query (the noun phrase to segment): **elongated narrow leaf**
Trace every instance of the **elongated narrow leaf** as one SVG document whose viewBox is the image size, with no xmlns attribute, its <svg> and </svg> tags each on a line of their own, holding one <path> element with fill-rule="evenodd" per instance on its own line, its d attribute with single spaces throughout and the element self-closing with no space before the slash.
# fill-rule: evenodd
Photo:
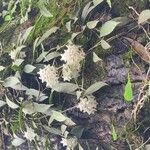
<svg viewBox="0 0 150 150">
<path fill-rule="evenodd" d="M 33 28 L 33 26 L 32 26 L 28 28 L 24 34 L 21 40 L 22 40 L 22 43 L 26 42 L 27 39 L 31 32 Z"/>
<path fill-rule="evenodd" d="M 107 2 L 110 8 L 111 8 L 111 0 L 107 0 Z"/>
<path fill-rule="evenodd" d="M 138 20 L 138 24 L 141 24 L 145 22 L 149 19 L 150 19 L 150 10 L 143 10 L 140 14 Z"/>
<path fill-rule="evenodd" d="M 56 32 L 59 28 L 57 27 L 52 27 L 52 28 L 44 33 L 42 37 L 41 37 L 36 45 L 36 48 L 38 46 L 46 39 L 51 35 Z"/>
<path fill-rule="evenodd" d="M 124 98 L 125 100 L 129 102 L 133 100 L 133 96 L 132 85 L 129 73 L 128 75 L 128 80 L 126 86 L 125 84 Z"/>
<path fill-rule="evenodd" d="M 48 53 L 49 52 L 42 52 L 36 60 L 37 63 L 38 61 L 38 63 L 42 61 L 46 56 Z"/>
<path fill-rule="evenodd" d="M 102 25 L 102 27 L 100 29 L 100 37 L 103 37 L 109 35 L 112 31 L 113 33 L 113 31 L 120 22 L 116 22 L 116 21 L 111 20 L 109 21 L 108 21 Z"/>
<path fill-rule="evenodd" d="M 116 141 L 118 138 L 114 125 L 112 123 L 112 135 L 113 141 Z"/>
<path fill-rule="evenodd" d="M 93 0 L 94 7 L 95 6 L 96 6 L 103 2 L 103 0 Z"/>
<path fill-rule="evenodd" d="M 90 3 L 87 3 L 82 12 L 82 15 L 81 16 L 83 20 L 85 20 L 89 12 L 90 6 L 92 3 L 93 2 L 88 2 Z"/>
<path fill-rule="evenodd" d="M 45 57 L 44 62 L 49 61 L 55 58 L 60 56 L 60 53 L 56 52 L 52 52 L 50 53 Z"/>
<path fill-rule="evenodd" d="M 93 84 L 85 91 L 85 95 L 87 95 L 91 94 L 95 92 L 101 88 L 107 85 L 106 83 L 102 82 L 97 82 Z"/>
<path fill-rule="evenodd" d="M 39 0 L 38 4 L 39 10 L 40 8 L 40 13 L 45 17 L 53 17 L 53 16 L 46 7 L 47 3 L 43 0 Z"/>
</svg>

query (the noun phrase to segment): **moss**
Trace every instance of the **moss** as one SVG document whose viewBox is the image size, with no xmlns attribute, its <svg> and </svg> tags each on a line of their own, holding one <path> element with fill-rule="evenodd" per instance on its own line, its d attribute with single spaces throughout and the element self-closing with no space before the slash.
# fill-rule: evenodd
<svg viewBox="0 0 150 150">
<path fill-rule="evenodd" d="M 133 55 L 134 57 L 135 54 L 131 49 L 122 55 L 124 63 L 126 66 L 127 68 L 130 64 L 129 63 L 131 60 Z"/>
<path fill-rule="evenodd" d="M 67 21 L 69 17 L 68 17 L 72 11 L 71 8 L 72 6 L 73 8 L 73 4 L 71 2 L 69 6 L 69 7 L 65 4 L 69 1 L 64 0 L 61 3 L 57 0 L 57 2 L 53 0 L 52 0 L 49 5 L 50 6 L 47 6 L 52 14 L 53 16 L 54 17 L 47 18 L 43 16 L 40 15 L 40 13 L 36 16 L 35 21 L 35 28 L 33 32 L 32 31 L 31 39 L 34 39 L 40 35 L 42 35 L 45 31 L 54 26 L 60 26 L 66 22 L 64 21 Z"/>
<path fill-rule="evenodd" d="M 16 41 L 17 37 L 16 35 L 16 39 L 14 36 L 15 35 L 13 34 L 18 35 L 19 34 L 15 32 L 18 30 L 16 30 L 18 27 L 18 19 L 17 21 L 7 22 L 3 23 L 0 27 L 0 31 L 1 37 L 0 35 L 0 40 L 2 43 L 4 51 L 6 52 L 10 51 L 11 47 L 12 47 L 12 43 Z"/>
<path fill-rule="evenodd" d="M 113 48 L 108 49 L 106 50 L 104 49 L 100 46 L 98 46 L 98 47 L 94 49 L 94 53 L 95 51 L 97 55 L 101 58 L 102 58 L 108 55 L 114 51 Z"/>
</svg>

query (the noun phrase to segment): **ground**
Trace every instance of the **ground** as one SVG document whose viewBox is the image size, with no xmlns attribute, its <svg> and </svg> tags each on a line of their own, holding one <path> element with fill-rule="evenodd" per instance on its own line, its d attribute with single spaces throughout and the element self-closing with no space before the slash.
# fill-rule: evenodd
<svg viewBox="0 0 150 150">
<path fill-rule="evenodd" d="M 149 45 L 150 40 L 149 25 L 150 14 L 146 12 L 144 18 L 148 18 L 144 23 L 138 24 L 141 13 L 145 10 L 149 11 L 149 0 L 138 0 L 140 1 L 128 0 L 119 1 L 117 0 L 108 1 L 102 0 L 102 2 L 86 0 L 80 1 L 75 1 L 63 0 L 62 2 L 53 0 L 49 2 L 39 0 L 28 2 L 21 0 L 16 3 L 12 0 L 12 6 L 10 2 L 4 0 L 0 5 L 0 35 L 0 51 L 0 76 L 1 80 L 0 89 L 0 132 L 0 149 L 5 150 L 9 149 L 28 150 L 42 150 L 51 149 L 62 150 L 69 146 L 61 143 L 62 138 L 77 138 L 78 144 L 75 149 L 92 150 L 150 150 L 150 117 L 149 84 Z M 78 78 L 73 79 L 67 82 L 63 80 L 62 70 L 64 63 L 61 58 L 66 49 L 66 45 L 71 41 L 75 45 L 79 46 L 79 50 L 85 52 L 85 59 L 80 62 L 81 68 Z M 44 68 L 44 65 L 52 65 L 57 68 L 60 84 L 56 87 L 47 87 L 39 78 L 39 70 Z M 80 99 L 90 95 L 94 96 L 98 104 L 94 113 L 90 114 L 82 112 L 77 106 Z M 99 87 L 95 85 L 89 95 L 85 95 L 87 89 L 97 83 L 105 83 L 105 86 Z M 17 51 L 15 60 L 10 55 L 12 51 Z M 21 52 L 25 52 L 26 58 L 21 57 Z M 30 137 L 26 136 L 30 127 Z M 77 91 L 82 93 L 80 96 L 76 95 Z M 104 26 L 109 22 L 109 27 Z M 127 96 L 124 95 L 127 91 Z M 4 10 L 7 12 L 5 15 Z"/>
</svg>

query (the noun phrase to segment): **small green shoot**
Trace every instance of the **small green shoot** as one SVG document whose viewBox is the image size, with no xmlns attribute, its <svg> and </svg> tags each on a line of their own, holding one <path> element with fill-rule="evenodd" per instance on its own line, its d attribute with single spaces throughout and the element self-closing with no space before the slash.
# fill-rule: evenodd
<svg viewBox="0 0 150 150">
<path fill-rule="evenodd" d="M 113 141 L 116 141 L 118 138 L 118 136 L 115 129 L 115 127 L 112 123 L 112 137 Z"/>
<path fill-rule="evenodd" d="M 133 94 L 132 85 L 129 73 L 128 75 L 128 80 L 126 86 L 125 84 L 124 97 L 125 101 L 130 102 L 133 100 Z"/>
</svg>

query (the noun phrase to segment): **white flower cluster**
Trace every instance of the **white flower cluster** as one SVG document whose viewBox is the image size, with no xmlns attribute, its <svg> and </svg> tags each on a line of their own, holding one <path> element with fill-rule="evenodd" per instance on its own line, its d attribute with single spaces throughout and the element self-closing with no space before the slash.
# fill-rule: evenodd
<svg viewBox="0 0 150 150">
<path fill-rule="evenodd" d="M 81 109 L 79 110 L 85 113 L 87 112 L 89 115 L 92 114 L 94 114 L 96 110 L 98 104 L 97 101 L 96 101 L 94 96 L 91 95 L 83 98 L 81 96 L 80 101 L 77 105 L 77 108 Z"/>
<path fill-rule="evenodd" d="M 66 146 L 66 150 L 74 150 L 75 146 L 76 148 L 77 142 L 77 138 L 62 138 L 61 143 L 64 145 L 62 146 Z"/>
<path fill-rule="evenodd" d="M 37 73 L 41 76 L 39 78 L 43 81 L 41 82 L 46 82 L 46 86 L 51 88 L 59 82 L 58 80 L 59 78 L 57 72 L 57 70 L 54 66 L 46 65 L 45 66 L 43 69 L 39 69 L 41 70 Z"/>
<path fill-rule="evenodd" d="M 82 49 L 79 49 L 79 47 L 71 43 L 70 42 L 67 46 L 67 50 L 65 50 L 64 54 L 61 55 L 61 60 L 65 62 L 64 66 L 63 64 L 63 68 L 62 72 L 64 81 L 69 81 L 73 78 L 77 78 L 79 75 L 79 71 L 80 73 L 81 67 L 80 62 L 85 58 L 85 54 Z"/>
</svg>

